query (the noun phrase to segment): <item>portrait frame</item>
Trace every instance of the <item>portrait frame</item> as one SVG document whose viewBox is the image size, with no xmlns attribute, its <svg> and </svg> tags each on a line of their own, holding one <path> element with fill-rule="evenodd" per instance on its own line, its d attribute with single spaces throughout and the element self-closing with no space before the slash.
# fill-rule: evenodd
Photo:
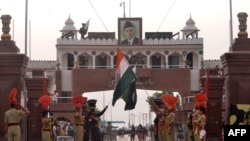
<svg viewBox="0 0 250 141">
<path fill-rule="evenodd" d="M 123 44 L 122 45 L 122 41 L 125 40 L 126 40 L 126 38 L 124 30 L 124 26 L 127 21 L 133 24 L 134 26 L 135 33 L 135 37 L 139 38 L 139 42 L 135 44 L 131 44 L 134 45 L 142 45 L 142 18 L 118 18 L 118 45 L 124 46 L 125 45 L 125 46 L 129 44 Z"/>
</svg>

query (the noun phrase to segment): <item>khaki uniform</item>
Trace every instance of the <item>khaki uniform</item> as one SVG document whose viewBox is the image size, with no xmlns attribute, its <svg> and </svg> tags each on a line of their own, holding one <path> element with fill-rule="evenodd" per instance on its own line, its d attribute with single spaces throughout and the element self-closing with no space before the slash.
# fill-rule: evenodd
<svg viewBox="0 0 250 141">
<path fill-rule="evenodd" d="M 84 126 L 85 120 L 84 116 L 83 116 L 79 114 L 75 114 L 74 116 L 75 124 L 75 132 L 76 136 L 75 134 L 76 138 L 76 141 L 83 141 L 84 135 L 85 129 L 84 131 Z"/>
<path fill-rule="evenodd" d="M 40 120 L 42 120 L 42 141 L 52 141 L 52 137 L 51 139 L 52 136 L 52 132 L 50 131 L 52 131 L 51 126 L 52 128 L 52 124 L 51 119 L 47 118 L 48 117 L 44 117 Z"/>
<path fill-rule="evenodd" d="M 167 128 L 168 132 L 167 133 L 167 139 L 165 140 L 170 141 L 175 141 L 175 113 L 174 112 L 170 112 L 166 118 L 166 121 L 164 122 L 166 122 L 168 127 Z"/>
<path fill-rule="evenodd" d="M 158 128 L 158 140 L 161 141 L 166 141 L 167 133 L 167 125 L 165 121 L 166 117 L 165 115 L 161 115 L 159 119 Z"/>
<path fill-rule="evenodd" d="M 20 126 L 19 124 L 23 117 L 25 113 L 26 112 L 19 110 L 14 109 L 16 108 L 11 108 L 11 109 L 5 112 L 5 118 L 4 120 L 7 125 L 8 123 L 7 137 L 7 141 L 20 141 L 21 139 L 21 131 Z"/>
</svg>

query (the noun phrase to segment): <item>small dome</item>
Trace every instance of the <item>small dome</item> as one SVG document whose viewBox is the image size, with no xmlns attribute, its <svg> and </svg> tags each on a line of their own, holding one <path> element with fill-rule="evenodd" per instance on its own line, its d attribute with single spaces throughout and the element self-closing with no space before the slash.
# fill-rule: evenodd
<svg viewBox="0 0 250 141">
<path fill-rule="evenodd" d="M 62 30 L 65 31 L 72 31 L 76 30 L 76 27 L 74 26 L 74 22 L 70 17 L 70 15 L 66 21 L 65 20 L 65 25 Z"/>
<path fill-rule="evenodd" d="M 195 25 L 195 21 L 191 18 L 191 16 L 190 14 L 190 18 L 187 20 L 186 25 L 182 30 L 183 31 L 198 31 L 196 30 L 200 31 L 199 30 Z"/>
</svg>

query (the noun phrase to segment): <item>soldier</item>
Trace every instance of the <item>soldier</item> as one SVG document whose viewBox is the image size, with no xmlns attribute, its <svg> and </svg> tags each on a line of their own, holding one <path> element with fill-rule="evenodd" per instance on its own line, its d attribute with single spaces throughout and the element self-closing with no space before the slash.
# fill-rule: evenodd
<svg viewBox="0 0 250 141">
<path fill-rule="evenodd" d="M 103 115 L 107 109 L 109 107 L 107 106 L 100 112 L 96 113 L 96 104 L 97 100 L 93 99 L 90 100 L 87 101 L 87 102 L 89 106 L 90 110 L 85 118 L 86 122 L 85 127 L 86 133 L 85 131 L 84 141 L 88 141 L 90 140 L 95 141 L 99 141 L 101 140 L 100 136 L 99 123 L 98 125 L 99 121 L 99 117 Z"/>
<path fill-rule="evenodd" d="M 85 132 L 84 127 L 85 122 L 85 118 L 82 114 L 82 109 L 83 111 L 82 107 L 84 103 L 85 104 L 87 100 L 87 98 L 82 96 L 76 96 L 72 98 L 72 101 L 75 106 L 74 120 L 75 122 L 75 133 L 76 141 L 83 141 L 84 136 Z"/>
<path fill-rule="evenodd" d="M 149 102 L 153 109 L 156 114 L 156 118 L 155 122 L 156 120 L 155 127 L 155 140 L 158 141 L 165 141 L 167 136 L 166 133 L 167 135 L 167 127 L 165 123 L 165 119 L 167 115 L 167 109 L 164 103 L 163 103 L 162 99 L 153 99 L 151 98 Z"/>
<path fill-rule="evenodd" d="M 168 94 L 163 94 L 165 95 L 161 96 L 162 101 L 166 104 L 167 110 L 167 115 L 165 119 L 165 122 L 167 126 L 167 133 L 166 140 L 169 141 L 175 141 L 175 115 L 176 103 L 178 102 L 178 98 L 172 95 Z"/>
<path fill-rule="evenodd" d="M 51 97 L 47 95 L 44 95 L 42 96 L 38 99 L 39 104 L 40 103 L 42 107 L 43 112 L 42 110 L 42 114 L 41 116 L 42 128 L 41 130 L 42 134 L 42 141 L 51 141 L 52 139 L 52 127 L 53 119 L 51 115 L 50 114 L 49 109 L 49 105 L 51 101 L 52 98 Z"/>
<path fill-rule="evenodd" d="M 206 104 L 207 99 L 206 95 L 202 93 L 198 93 L 196 94 L 195 95 L 195 109 L 196 109 L 192 115 L 193 117 L 194 136 L 195 141 L 205 141 L 205 139 L 206 135 L 205 137 L 206 132 L 205 127 L 206 121 L 206 117 L 205 112 L 206 114 L 205 106 L 205 102 Z"/>
<path fill-rule="evenodd" d="M 5 136 L 7 139 L 7 141 L 20 141 L 21 139 L 21 131 L 20 126 L 19 124 L 25 114 L 27 115 L 31 112 L 29 110 L 25 108 L 17 102 L 16 97 L 17 93 L 17 89 L 15 88 L 13 88 L 10 93 L 9 98 L 10 96 L 10 107 L 12 108 L 7 111 L 6 110 L 4 119 L 5 123 Z"/>
</svg>

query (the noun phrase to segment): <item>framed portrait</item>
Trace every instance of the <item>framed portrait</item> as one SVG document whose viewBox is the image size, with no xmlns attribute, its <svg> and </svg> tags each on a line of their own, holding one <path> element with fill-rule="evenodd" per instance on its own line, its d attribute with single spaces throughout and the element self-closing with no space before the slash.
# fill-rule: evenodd
<svg viewBox="0 0 250 141">
<path fill-rule="evenodd" d="M 118 18 L 118 45 L 142 45 L 142 18 Z"/>
</svg>

